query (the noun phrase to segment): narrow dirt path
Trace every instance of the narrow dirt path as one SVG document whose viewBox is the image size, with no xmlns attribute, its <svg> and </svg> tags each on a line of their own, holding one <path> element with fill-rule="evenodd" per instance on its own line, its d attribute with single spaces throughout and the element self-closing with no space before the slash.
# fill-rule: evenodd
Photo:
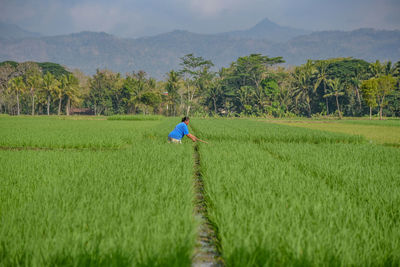
<svg viewBox="0 0 400 267">
<path fill-rule="evenodd" d="M 194 255 L 192 259 L 192 266 L 195 267 L 222 266 L 224 265 L 218 249 L 218 243 L 219 243 L 213 223 L 209 220 L 207 212 L 207 204 L 204 195 L 204 184 L 200 169 L 200 164 L 199 145 L 197 142 L 194 147 L 194 181 L 195 195 L 196 193 L 194 215 L 199 222 L 198 235 Z"/>
</svg>

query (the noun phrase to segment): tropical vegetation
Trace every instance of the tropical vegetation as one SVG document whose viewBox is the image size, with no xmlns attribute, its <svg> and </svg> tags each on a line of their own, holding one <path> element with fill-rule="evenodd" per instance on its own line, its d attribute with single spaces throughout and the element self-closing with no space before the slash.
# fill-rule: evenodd
<svg viewBox="0 0 400 267">
<path fill-rule="evenodd" d="M 8 61 L 0 63 L 0 112 L 14 115 L 27 114 L 67 114 L 76 113 L 77 108 L 96 115 L 137 114 L 154 114 L 171 116 L 184 115 L 221 116 L 233 117 L 244 116 L 284 117 L 304 116 L 308 117 L 319 116 L 331 116 L 335 117 L 354 116 L 400 116 L 400 61 L 395 64 L 389 61 L 369 63 L 363 60 L 351 58 L 336 58 L 324 60 L 310 60 L 300 66 L 291 67 L 283 65 L 285 61 L 280 57 L 270 57 L 259 54 L 253 54 L 239 58 L 229 66 L 216 70 L 212 62 L 189 53 L 181 58 L 180 68 L 166 73 L 165 78 L 158 81 L 141 70 L 123 75 L 107 70 L 97 70 L 94 75 L 88 76 L 77 70 L 69 70 L 55 63 L 16 62 Z"/>
</svg>

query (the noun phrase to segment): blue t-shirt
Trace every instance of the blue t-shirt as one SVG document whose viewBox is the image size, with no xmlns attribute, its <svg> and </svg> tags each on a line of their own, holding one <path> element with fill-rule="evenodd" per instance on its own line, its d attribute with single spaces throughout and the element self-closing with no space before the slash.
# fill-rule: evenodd
<svg viewBox="0 0 400 267">
<path fill-rule="evenodd" d="M 173 138 L 179 140 L 181 140 L 185 135 L 189 134 L 189 131 L 187 126 L 184 122 L 180 122 L 171 133 L 169 133 L 168 137 Z"/>
</svg>

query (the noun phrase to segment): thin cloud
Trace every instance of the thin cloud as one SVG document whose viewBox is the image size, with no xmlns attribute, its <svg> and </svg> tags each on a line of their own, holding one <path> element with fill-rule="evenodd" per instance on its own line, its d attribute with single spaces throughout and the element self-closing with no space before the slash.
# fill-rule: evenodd
<svg viewBox="0 0 400 267">
<path fill-rule="evenodd" d="M 181 12 L 190 12 L 192 16 L 199 17 L 214 17 L 229 13 L 236 13 L 240 11 L 244 8 L 252 7 L 256 9 L 261 3 L 265 6 L 270 6 L 272 3 L 259 0 L 171 0 L 173 6 L 178 9 L 181 9 Z M 273 2 L 277 0 L 273 0 Z"/>
<path fill-rule="evenodd" d="M 241 6 L 245 5 L 251 5 L 253 1 L 249 0 L 245 1 L 241 0 L 190 0 L 192 1 L 187 1 L 192 12 L 196 14 L 196 13 L 200 13 L 201 15 L 208 16 L 215 16 L 220 14 L 221 13 L 226 12 L 230 12 L 238 10 Z"/>
<path fill-rule="evenodd" d="M 116 30 L 120 25 L 134 25 L 137 27 L 142 23 L 139 23 L 143 20 L 139 14 L 131 10 L 125 9 L 120 6 L 112 6 L 112 7 L 95 3 L 84 3 L 82 4 L 78 4 L 74 6 L 69 9 L 69 14 L 71 18 L 73 25 L 75 29 L 83 30 L 98 31 L 112 32 Z"/>
</svg>

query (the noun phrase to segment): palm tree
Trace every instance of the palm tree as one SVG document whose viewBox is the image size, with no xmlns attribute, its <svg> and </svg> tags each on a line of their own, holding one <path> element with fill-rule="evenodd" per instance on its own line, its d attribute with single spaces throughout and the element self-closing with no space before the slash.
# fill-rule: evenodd
<svg viewBox="0 0 400 267">
<path fill-rule="evenodd" d="M 56 89 L 56 93 L 59 99 L 58 115 L 60 115 L 61 111 L 61 106 L 63 97 L 66 96 L 67 98 L 66 109 L 66 115 L 69 115 L 70 110 L 71 100 L 76 98 L 78 92 L 79 82 L 77 78 L 71 74 L 67 74 L 69 75 L 62 75 L 60 82 L 60 86 Z"/>
<path fill-rule="evenodd" d="M 381 64 L 379 60 L 376 60 L 376 62 L 371 64 L 369 67 L 370 72 L 372 75 L 372 77 L 376 77 L 376 78 L 384 74 L 385 70 L 385 66 L 382 64 Z"/>
<path fill-rule="evenodd" d="M 67 96 L 66 111 L 66 115 L 69 116 L 70 114 L 70 112 L 71 100 L 75 101 L 77 97 L 78 94 L 79 82 L 78 80 L 74 75 L 70 74 L 67 77 L 66 75 L 66 80 L 65 95 Z"/>
<path fill-rule="evenodd" d="M 393 65 L 391 61 L 386 62 L 383 66 L 384 68 L 384 75 L 390 75 L 394 76 L 396 74 L 397 70 L 397 64 Z"/>
<path fill-rule="evenodd" d="M 35 113 L 35 104 L 36 90 L 42 86 L 43 80 L 41 76 L 37 74 L 36 75 L 32 75 L 27 78 L 27 85 L 29 86 L 30 90 L 31 97 L 32 101 L 32 117 Z"/>
<path fill-rule="evenodd" d="M 311 60 L 308 61 L 308 62 L 300 67 L 296 68 L 294 73 L 295 91 L 294 89 L 296 103 L 296 105 L 299 99 L 300 99 L 304 100 L 307 105 L 308 115 L 310 118 L 311 116 L 311 104 L 310 106 L 311 98 L 311 93 L 314 92 L 314 87 L 312 83 L 312 79 L 315 73 L 315 68 L 313 65 Z"/>
<path fill-rule="evenodd" d="M 317 74 L 317 78 L 316 82 L 314 86 L 314 92 L 322 82 L 324 89 L 324 94 L 328 93 L 327 92 L 326 86 L 328 81 L 327 69 L 329 64 L 325 61 L 319 61 L 316 65 Z M 326 99 L 326 107 L 327 115 L 329 115 L 329 109 L 328 102 L 328 98 L 324 98 Z"/>
<path fill-rule="evenodd" d="M 17 115 L 20 115 L 20 96 L 26 89 L 26 85 L 24 81 L 22 76 L 19 76 L 12 79 L 8 82 L 9 87 L 9 91 L 10 90 L 16 93 L 17 107 Z"/>
<path fill-rule="evenodd" d="M 395 68 L 394 66 L 395 69 L 393 77 L 394 75 L 395 77 L 398 76 L 400 76 L 400 61 L 399 61 L 395 64 Z"/>
<path fill-rule="evenodd" d="M 153 87 L 153 85 L 155 86 L 153 81 L 150 82 L 146 77 L 147 74 L 143 71 L 140 71 L 136 73 L 131 74 L 133 75 L 126 78 L 131 80 L 130 81 L 131 85 L 132 84 L 130 91 L 130 96 L 129 103 L 133 106 L 133 110 L 136 114 L 137 107 L 140 107 L 139 108 L 144 106 L 142 102 L 141 101 L 142 94 L 143 94 Z"/>
<path fill-rule="evenodd" d="M 167 111 L 168 113 L 168 105 L 170 104 L 173 108 L 173 116 L 177 115 L 176 114 L 176 105 L 179 99 L 179 95 L 178 93 L 180 85 L 180 77 L 179 73 L 172 70 L 168 74 L 168 79 L 166 85 L 166 89 L 168 93 Z"/>
<path fill-rule="evenodd" d="M 343 96 L 344 94 L 344 87 L 342 82 L 337 78 L 333 79 L 335 80 L 329 80 L 328 83 L 331 89 L 329 93 L 326 94 L 322 97 L 326 98 L 328 97 L 335 96 L 336 98 L 336 102 L 339 115 L 340 119 L 342 119 L 342 115 L 340 110 L 339 99 L 338 101 L 339 96 Z"/>
<path fill-rule="evenodd" d="M 58 80 L 49 72 L 48 72 L 44 75 L 43 80 L 43 87 L 45 94 L 47 97 L 47 115 L 50 115 L 50 106 L 51 96 L 57 91 L 60 84 Z"/>
<path fill-rule="evenodd" d="M 54 93 L 58 98 L 59 102 L 58 106 L 58 110 L 57 114 L 58 116 L 61 114 L 62 100 L 64 96 L 66 90 L 67 84 L 68 83 L 67 76 L 63 74 L 61 77 L 59 86 L 56 89 L 55 87 Z"/>
<path fill-rule="evenodd" d="M 208 85 L 205 93 L 207 98 L 211 99 L 212 101 L 213 108 L 214 112 L 214 114 L 217 114 L 217 101 L 219 97 L 223 94 L 222 85 L 221 81 L 216 77 L 213 79 L 212 79 L 210 84 Z"/>
<path fill-rule="evenodd" d="M 356 92 L 357 99 L 359 103 L 359 109 L 361 112 L 362 106 L 360 94 L 359 88 L 360 88 L 362 81 L 362 79 L 361 74 L 359 70 L 361 68 L 356 68 L 355 71 L 355 76 L 350 79 L 350 83 Z"/>
</svg>

